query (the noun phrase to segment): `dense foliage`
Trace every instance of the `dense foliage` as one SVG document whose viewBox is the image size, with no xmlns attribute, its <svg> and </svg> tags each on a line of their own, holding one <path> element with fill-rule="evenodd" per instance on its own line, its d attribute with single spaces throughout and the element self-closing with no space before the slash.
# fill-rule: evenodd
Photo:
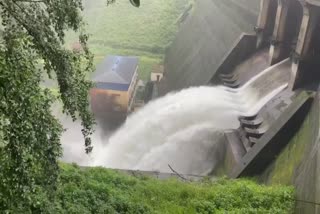
<svg viewBox="0 0 320 214">
<path fill-rule="evenodd" d="M 246 180 L 231 180 L 221 179 L 217 181 L 189 182 L 184 182 L 176 180 L 172 180 L 162 181 L 146 177 L 134 177 L 108 170 L 100 168 L 81 169 L 76 166 L 68 165 L 63 165 L 56 203 L 47 200 L 47 205 L 41 208 L 43 213 L 132 213 L 140 214 L 145 213 L 171 213 L 175 214 L 182 213 L 201 213 L 205 214 L 216 213 L 241 213 L 246 214 L 255 213 L 268 214 L 266 213 L 279 214 L 291 213 L 294 203 L 293 188 L 281 186 L 260 186 L 252 181 Z"/>
<path fill-rule="evenodd" d="M 51 114 L 50 107 L 54 99 L 50 92 L 40 87 L 41 79 L 44 72 L 57 80 L 59 87 L 59 97 L 64 105 L 64 111 L 71 116 L 74 120 L 78 117 L 82 119 L 83 133 L 85 140 L 86 151 L 90 153 L 91 147 L 90 135 L 92 131 L 93 120 L 88 108 L 87 93 L 92 84 L 85 79 L 86 74 L 92 70 L 92 57 L 86 45 L 87 38 L 85 34 L 80 33 L 79 42 L 82 48 L 75 51 L 64 49 L 64 31 L 68 29 L 80 31 L 82 24 L 80 12 L 82 8 L 81 0 L 44 0 L 40 1 L 18 0 L 0 0 L 0 18 L 2 22 L 0 32 L 0 210 L 9 213 L 27 213 L 38 209 L 41 204 L 41 196 L 49 197 L 55 191 L 59 168 L 57 161 L 61 153 L 60 136 L 63 128 Z"/>
</svg>

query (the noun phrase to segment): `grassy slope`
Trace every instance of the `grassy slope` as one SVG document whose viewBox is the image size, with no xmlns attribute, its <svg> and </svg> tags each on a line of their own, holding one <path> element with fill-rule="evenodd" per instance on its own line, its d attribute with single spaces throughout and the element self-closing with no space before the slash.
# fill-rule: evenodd
<svg viewBox="0 0 320 214">
<path fill-rule="evenodd" d="M 89 44 L 92 51 L 95 55 L 95 64 L 98 64 L 107 54 L 116 55 L 132 55 L 140 57 L 140 75 L 142 79 L 148 79 L 150 71 L 153 65 L 162 62 L 165 49 L 173 38 L 177 29 L 177 20 L 190 0 L 161 0 L 143 1 L 140 8 L 133 8 L 127 0 L 119 0 L 114 4 L 107 7 L 106 0 L 87 0 L 85 3 L 85 10 L 84 15 L 88 25 L 87 30 L 91 35 Z M 68 44 L 71 44 L 77 40 L 74 34 L 69 34 L 67 38 Z"/>
<path fill-rule="evenodd" d="M 60 185 L 58 189 L 58 199 L 55 204 L 49 203 L 45 209 L 53 211 L 50 213 L 150 213 L 171 213 L 175 214 L 184 213 L 227 213 L 262 213 L 264 214 L 269 213 L 275 214 L 291 213 L 293 205 L 293 188 L 281 186 L 260 186 L 251 181 L 245 180 L 228 180 L 222 179 L 216 182 L 204 181 L 201 183 L 188 183 L 175 180 L 170 180 L 162 181 L 145 177 L 134 177 L 125 175 L 101 168 L 95 168 L 81 169 L 76 166 L 64 164 L 62 168 Z"/>
</svg>

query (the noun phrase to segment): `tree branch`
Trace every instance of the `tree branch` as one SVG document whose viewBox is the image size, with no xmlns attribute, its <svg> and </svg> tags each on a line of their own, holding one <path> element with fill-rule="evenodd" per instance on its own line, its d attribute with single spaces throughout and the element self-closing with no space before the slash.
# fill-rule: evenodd
<svg viewBox="0 0 320 214">
<path fill-rule="evenodd" d="M 172 172 L 182 179 L 186 181 L 190 181 L 188 179 L 184 177 L 176 171 L 168 164 L 168 165 Z"/>
</svg>

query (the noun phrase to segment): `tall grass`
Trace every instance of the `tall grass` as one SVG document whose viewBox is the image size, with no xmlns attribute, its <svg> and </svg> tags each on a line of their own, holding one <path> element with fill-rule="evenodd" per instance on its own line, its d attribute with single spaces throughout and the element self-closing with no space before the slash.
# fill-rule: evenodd
<svg viewBox="0 0 320 214">
<path fill-rule="evenodd" d="M 200 182 L 184 182 L 173 179 L 162 181 L 147 177 L 136 177 L 130 176 L 113 171 L 101 168 L 92 168 L 82 169 L 74 165 L 63 164 L 58 191 L 57 199 L 54 203 L 48 202 L 47 206 L 43 209 L 48 210 L 52 213 L 145 213 L 156 213 L 160 214 L 167 213 L 177 214 L 182 213 L 204 213 L 208 214 L 219 213 L 237 213 L 249 214 L 247 213 L 280 214 L 291 213 L 294 205 L 294 193 L 293 188 L 284 186 L 267 186 L 259 185 L 252 181 L 248 180 L 233 180 L 221 179 L 215 182 L 207 180 Z"/>
</svg>

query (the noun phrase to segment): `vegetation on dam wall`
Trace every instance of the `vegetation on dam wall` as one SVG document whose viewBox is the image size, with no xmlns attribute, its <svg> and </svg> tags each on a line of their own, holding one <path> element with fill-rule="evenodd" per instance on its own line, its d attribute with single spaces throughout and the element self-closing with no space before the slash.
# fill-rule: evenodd
<svg viewBox="0 0 320 214">
<path fill-rule="evenodd" d="M 252 181 L 246 180 L 234 180 L 220 179 L 216 181 L 205 180 L 201 182 L 184 182 L 173 179 L 171 180 L 158 180 L 148 177 L 136 177 L 130 176 L 113 171 L 101 168 L 92 168 L 82 169 L 74 165 L 63 164 L 61 167 L 61 174 L 55 202 L 48 199 L 39 197 L 42 202 L 43 206 L 37 208 L 39 212 L 46 213 L 156 213 L 226 213 L 274 213 L 291 213 L 294 204 L 293 197 L 294 193 L 293 188 L 284 186 L 260 186 Z"/>
<path fill-rule="evenodd" d="M 311 128 L 311 115 L 308 115 L 299 131 L 295 135 L 288 145 L 284 150 L 278 157 L 273 165 L 271 166 L 268 178 L 268 182 L 274 184 L 284 184 L 291 185 L 293 182 L 293 176 L 297 168 L 301 162 L 303 158 L 308 145 L 307 144 L 311 142 L 312 137 L 310 132 Z"/>
<path fill-rule="evenodd" d="M 280 154 L 271 166 L 259 178 L 264 182 L 272 185 L 276 184 L 289 185 L 295 185 L 297 203 L 296 204 L 295 213 L 318 213 L 319 208 L 318 203 L 320 198 L 319 183 L 319 160 L 320 154 L 319 145 L 319 124 L 320 120 L 319 109 L 319 94 L 317 94 L 312 104 L 312 106 L 299 130 Z"/>
<path fill-rule="evenodd" d="M 317 143 L 317 139 L 319 128 L 319 100 L 314 100 L 311 108 L 309 112 L 305 118 L 299 130 L 290 141 L 271 166 L 267 169 L 262 177 L 267 183 L 278 184 L 291 185 L 295 183 L 295 178 L 300 166 L 305 162 L 306 157 L 310 157 L 310 152 L 312 149 L 313 145 Z"/>
</svg>

